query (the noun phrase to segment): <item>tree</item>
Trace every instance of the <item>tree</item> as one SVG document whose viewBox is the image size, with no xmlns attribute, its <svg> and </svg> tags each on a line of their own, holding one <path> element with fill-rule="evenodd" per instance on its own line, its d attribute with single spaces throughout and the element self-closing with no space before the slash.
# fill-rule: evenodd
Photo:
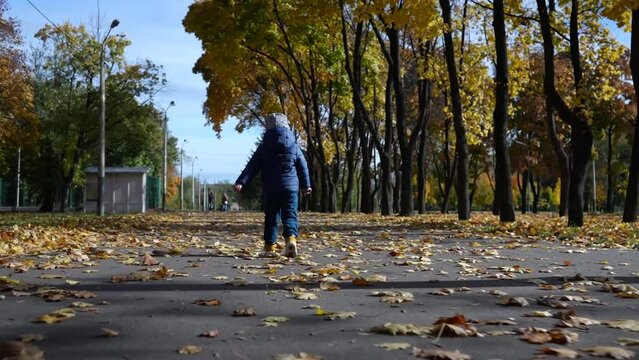
<svg viewBox="0 0 639 360">
<path fill-rule="evenodd" d="M 495 49 L 497 61 L 496 66 L 495 98 L 496 98 L 494 114 L 494 143 L 496 163 L 495 164 L 495 193 L 496 203 L 500 216 L 500 221 L 506 221 L 511 222 L 515 220 L 515 216 L 512 198 L 512 193 L 511 172 L 506 135 L 508 130 L 508 110 L 509 100 L 508 83 L 509 79 L 508 72 L 508 64 L 507 41 L 505 24 L 504 5 L 504 0 L 494 0 L 493 5 L 494 7 L 493 24 L 495 35 Z"/>
<path fill-rule="evenodd" d="M 24 54 L 20 48 L 22 41 L 18 24 L 16 20 L 5 15 L 8 9 L 7 0 L 0 0 L 0 169 L 0 175 L 7 175 L 12 171 L 3 169 L 13 169 L 13 159 L 19 148 L 31 152 L 39 136 L 37 129 L 37 120 L 33 106 L 33 90 L 30 79 L 31 75 Z"/>
<path fill-rule="evenodd" d="M 34 178 L 38 180 L 42 199 L 41 210 L 51 211 L 57 198 L 60 211 L 65 211 L 67 196 L 72 184 L 81 182 L 81 168 L 96 159 L 97 152 L 91 150 L 97 147 L 98 133 L 96 124 L 99 94 L 96 82 L 100 67 L 100 42 L 82 25 L 76 26 L 68 23 L 57 26 L 46 25 L 35 35 L 40 41 L 40 47 L 36 48 L 32 56 L 35 75 L 36 108 L 40 121 L 43 138 L 39 144 L 40 153 L 33 168 Z M 124 59 L 124 51 L 131 42 L 122 36 L 112 35 L 105 40 L 105 66 L 109 75 L 106 82 L 107 114 L 106 124 L 107 138 L 114 141 L 107 146 L 107 155 L 111 160 L 126 163 L 128 157 L 132 163 L 152 165 L 151 157 L 160 152 L 156 138 L 151 137 L 159 133 L 163 121 L 158 112 L 148 105 L 165 81 L 159 67 L 149 61 L 139 64 L 128 64 Z M 132 140 L 134 129 L 139 133 L 138 141 Z M 146 150 L 148 162 L 141 160 Z"/>
<path fill-rule="evenodd" d="M 451 6 L 449 0 L 439 0 L 442 11 L 442 16 L 444 23 L 447 28 L 444 32 L 445 55 L 449 78 L 453 120 L 456 138 L 457 182 L 458 212 L 458 219 L 467 221 L 470 217 L 470 209 L 468 185 L 468 170 L 469 166 L 468 153 L 468 148 L 466 136 L 466 130 L 463 117 L 462 101 L 455 57 L 455 53 L 451 30 L 452 23 L 451 16 Z"/>
<path fill-rule="evenodd" d="M 583 226 L 583 218 L 584 190 L 587 167 L 590 161 L 590 154 L 593 143 L 593 133 L 584 114 L 583 100 L 585 101 L 582 81 L 583 77 L 582 61 L 579 40 L 579 1 L 571 0 L 569 48 L 577 99 L 572 109 L 568 106 L 563 98 L 557 91 L 555 84 L 554 48 L 551 23 L 546 0 L 537 0 L 537 5 L 540 17 L 540 22 L 543 41 L 545 65 L 544 87 L 546 95 L 561 119 L 571 127 L 571 160 L 568 215 L 568 225 L 573 226 Z"/>
<path fill-rule="evenodd" d="M 635 121 L 632 151 L 627 191 L 626 192 L 626 199 L 623 216 L 623 222 L 636 222 L 637 218 L 638 206 L 637 207 L 639 192 L 639 110 L 635 117 Z M 632 75 L 635 94 L 635 103 L 639 105 L 639 73 L 639 5 L 635 3 L 632 9 L 632 25 L 631 48 L 631 55 L 630 64 Z"/>
</svg>

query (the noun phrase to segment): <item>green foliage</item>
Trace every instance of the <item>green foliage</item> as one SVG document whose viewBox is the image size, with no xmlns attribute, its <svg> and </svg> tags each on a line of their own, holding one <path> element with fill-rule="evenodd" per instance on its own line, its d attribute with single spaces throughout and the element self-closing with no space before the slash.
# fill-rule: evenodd
<svg viewBox="0 0 639 360">
<path fill-rule="evenodd" d="M 62 208 L 64 196 L 72 184 L 79 185 L 83 183 L 83 167 L 97 164 L 98 153 L 97 148 L 99 133 L 99 80 L 102 43 L 87 31 L 85 26 L 66 23 L 56 27 L 45 25 L 35 36 L 41 41 L 32 54 L 36 110 L 40 123 L 41 139 L 38 143 L 38 152 L 27 161 L 26 171 L 30 178 L 39 185 L 45 208 L 51 208 L 52 198 L 59 197 Z M 163 115 L 152 105 L 153 96 L 166 81 L 160 67 L 148 61 L 137 64 L 130 64 L 125 61 L 125 49 L 131 42 L 122 35 L 110 35 L 104 39 L 104 55 L 106 106 L 106 166 L 143 166 L 151 168 L 151 175 L 160 174 L 163 143 L 162 134 Z M 172 141 L 171 159 L 175 159 L 175 141 Z"/>
</svg>

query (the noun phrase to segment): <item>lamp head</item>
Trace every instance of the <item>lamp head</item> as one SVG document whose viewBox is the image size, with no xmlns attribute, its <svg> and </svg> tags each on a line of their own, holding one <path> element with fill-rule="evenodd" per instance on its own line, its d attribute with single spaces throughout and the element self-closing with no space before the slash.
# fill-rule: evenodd
<svg viewBox="0 0 639 360">
<path fill-rule="evenodd" d="M 171 101 L 169 105 L 170 106 L 175 106 L 175 102 L 173 101 Z"/>
<path fill-rule="evenodd" d="M 114 19 L 111 24 L 110 27 L 112 29 L 118 26 L 120 23 L 118 19 Z"/>
</svg>

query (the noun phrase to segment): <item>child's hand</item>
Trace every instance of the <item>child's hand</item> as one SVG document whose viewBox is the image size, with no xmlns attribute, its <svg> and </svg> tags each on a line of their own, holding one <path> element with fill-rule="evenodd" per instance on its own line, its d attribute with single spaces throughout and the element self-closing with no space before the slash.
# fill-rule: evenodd
<svg viewBox="0 0 639 360">
<path fill-rule="evenodd" d="M 303 192 L 304 195 L 310 195 L 312 192 L 312 188 L 308 187 L 310 188 L 305 189 Z"/>
<path fill-rule="evenodd" d="M 237 193 L 240 193 L 242 188 L 242 185 L 240 184 L 235 184 L 233 188 L 235 189 L 233 190 Z"/>
</svg>

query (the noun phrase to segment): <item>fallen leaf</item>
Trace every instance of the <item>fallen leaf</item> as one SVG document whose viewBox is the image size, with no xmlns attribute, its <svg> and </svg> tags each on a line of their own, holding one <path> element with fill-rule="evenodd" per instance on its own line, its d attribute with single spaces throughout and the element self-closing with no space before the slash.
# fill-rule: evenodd
<svg viewBox="0 0 639 360">
<path fill-rule="evenodd" d="M 543 317 L 541 318 L 549 317 L 553 317 L 552 313 L 549 311 L 535 311 L 529 314 L 525 314 L 525 316 L 530 317 Z"/>
<path fill-rule="evenodd" d="M 250 308 L 240 308 L 235 310 L 234 309 L 233 316 L 255 316 L 257 315 L 254 309 L 249 307 Z"/>
<path fill-rule="evenodd" d="M 617 339 L 617 343 L 624 346 L 639 346 L 639 339 L 627 338 L 622 338 L 624 337 Z"/>
<path fill-rule="evenodd" d="M 374 333 L 380 334 L 397 335 L 429 335 L 432 331 L 433 327 L 429 326 L 421 326 L 415 325 L 411 323 L 385 323 L 384 325 L 376 326 L 370 329 L 369 332 Z"/>
<path fill-rule="evenodd" d="M 439 360 L 467 360 L 471 359 L 471 356 L 460 352 L 458 350 L 452 351 L 440 350 L 426 349 L 422 349 L 414 347 L 413 350 L 412 355 L 418 358 L 424 359 Z"/>
<path fill-rule="evenodd" d="M 119 332 L 118 331 L 107 328 L 102 328 L 102 336 L 105 337 L 115 337 L 119 336 Z"/>
<path fill-rule="evenodd" d="M 598 325 L 602 323 L 598 320 L 575 316 L 568 316 L 567 319 L 563 319 L 557 326 L 564 327 L 568 327 L 583 328 L 587 326 L 594 325 Z"/>
<path fill-rule="evenodd" d="M 540 352 L 547 355 L 552 355 L 560 358 L 575 359 L 579 357 L 581 355 L 576 351 L 571 349 L 563 348 L 559 348 L 545 347 L 541 349 L 540 348 Z"/>
<path fill-rule="evenodd" d="M 367 286 L 371 285 L 367 280 L 363 278 L 357 277 L 352 280 L 352 284 L 355 286 Z"/>
<path fill-rule="evenodd" d="M 188 345 L 184 347 L 183 347 L 177 351 L 179 354 L 186 355 L 196 354 L 201 352 L 202 351 L 202 347 L 194 345 Z"/>
<path fill-rule="evenodd" d="M 521 337 L 520 335 L 520 339 L 533 344 L 543 344 L 552 340 L 552 337 L 546 332 L 539 332 L 532 331 L 524 333 Z"/>
<path fill-rule="evenodd" d="M 322 281 L 324 282 L 320 282 L 320 289 L 324 290 L 325 291 L 335 291 L 340 289 L 340 287 L 334 282 L 326 281 Z"/>
<path fill-rule="evenodd" d="M 34 345 L 18 341 L 6 341 L 0 343 L 0 359 L 15 360 L 44 360 L 44 352 L 40 349 Z"/>
<path fill-rule="evenodd" d="M 503 297 L 498 300 L 497 304 L 507 306 L 516 306 L 525 307 L 529 306 L 529 304 L 527 300 L 523 297 L 512 297 L 506 296 L 508 297 Z"/>
<path fill-rule="evenodd" d="M 583 348 L 579 350 L 587 352 L 594 356 L 601 357 L 609 357 L 615 359 L 630 359 L 634 357 L 635 353 L 631 351 L 621 348 L 617 347 L 603 346 L 595 346 L 597 347 Z"/>
<path fill-rule="evenodd" d="M 369 295 L 381 297 L 380 302 L 394 303 L 411 302 L 415 299 L 412 293 L 404 291 L 397 292 L 389 291 L 374 291 Z"/>
<path fill-rule="evenodd" d="M 148 266 L 154 266 L 160 264 L 160 262 L 156 259 L 153 257 L 152 257 L 150 253 L 146 252 L 143 256 L 140 262 L 141 265 Z"/>
<path fill-rule="evenodd" d="M 262 320 L 264 326 L 269 327 L 276 327 L 281 323 L 289 321 L 290 320 L 286 317 L 270 316 L 263 319 Z"/>
<path fill-rule="evenodd" d="M 213 329 L 200 334 L 199 336 L 202 337 L 206 337 L 213 338 L 218 336 L 221 335 L 221 331 L 218 329 Z"/>
<path fill-rule="evenodd" d="M 71 318 L 75 316 L 75 310 L 68 308 L 63 308 L 44 315 L 42 315 L 32 322 L 38 323 L 42 323 L 49 324 L 58 323 Z"/>
<path fill-rule="evenodd" d="M 632 331 L 637 332 L 639 332 L 639 320 L 631 320 L 627 319 L 625 320 L 610 320 L 602 321 L 601 323 L 611 328 L 615 328 Z"/>
<path fill-rule="evenodd" d="M 439 290 L 431 292 L 428 294 L 439 296 L 447 296 L 454 293 L 455 291 L 454 289 L 450 288 L 444 288 Z"/>
<path fill-rule="evenodd" d="M 307 292 L 293 292 L 293 295 L 295 299 L 300 300 L 314 300 L 318 298 L 319 297 L 315 294 Z"/>
<path fill-rule="evenodd" d="M 382 282 L 386 282 L 387 281 L 387 277 L 384 275 L 379 274 L 375 274 L 365 278 L 366 281 L 370 283 Z"/>
<path fill-rule="evenodd" d="M 221 301 L 218 299 L 213 298 L 211 299 L 197 299 L 193 301 L 193 305 L 194 304 L 205 306 L 217 306 L 221 305 Z"/>
<path fill-rule="evenodd" d="M 93 307 L 96 305 L 86 302 L 81 301 L 71 302 L 71 306 L 77 308 L 88 308 Z"/>
<path fill-rule="evenodd" d="M 344 319 L 350 318 L 354 318 L 357 314 L 356 312 L 335 312 L 325 315 L 325 319 L 329 320 Z"/>
<path fill-rule="evenodd" d="M 45 335 L 39 334 L 25 334 L 20 337 L 20 341 L 25 342 L 32 342 L 44 340 L 46 337 Z"/>
<path fill-rule="evenodd" d="M 375 344 L 375 346 L 381 347 L 387 350 L 402 350 L 407 349 L 411 347 L 411 344 L 403 342 L 387 342 L 389 343 L 385 343 Z"/>
</svg>

